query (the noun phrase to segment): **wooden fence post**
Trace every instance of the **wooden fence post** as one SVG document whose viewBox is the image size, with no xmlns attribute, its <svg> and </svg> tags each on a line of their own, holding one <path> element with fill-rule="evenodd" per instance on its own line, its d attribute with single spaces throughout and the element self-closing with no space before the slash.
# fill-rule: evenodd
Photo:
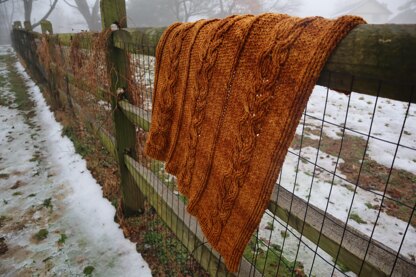
<svg viewBox="0 0 416 277">
<path fill-rule="evenodd" d="M 13 29 L 22 29 L 22 26 L 21 21 L 14 21 L 13 24 Z"/>
<path fill-rule="evenodd" d="M 42 20 L 40 24 L 41 24 L 41 28 L 42 34 L 47 34 L 51 35 L 53 34 L 53 30 L 52 23 L 50 21 L 46 20 Z"/>
<path fill-rule="evenodd" d="M 123 209 L 126 216 L 140 212 L 144 210 L 144 197 L 142 193 L 139 189 L 124 162 L 124 153 L 131 153 L 134 157 L 136 142 L 136 128 L 128 119 L 119 108 L 115 108 L 118 104 L 118 96 L 122 90 L 126 90 L 127 86 L 127 81 L 126 79 L 129 62 L 128 57 L 126 52 L 113 46 L 112 39 L 112 35 L 109 40 L 107 52 L 107 67 L 110 80 L 110 86 L 112 94 L 112 106 L 114 110 L 113 116 L 115 127 L 116 148 L 118 160 L 121 182 L 121 188 L 123 203 Z M 126 11 L 125 0 L 102 0 L 100 4 L 101 12 L 102 26 L 103 32 L 107 31 L 114 24 L 121 28 L 127 27 L 126 20 Z M 128 91 L 123 92 L 128 96 Z"/>
<path fill-rule="evenodd" d="M 17 29 L 21 29 L 22 27 L 22 25 L 20 21 L 14 21 L 13 23 L 13 27 L 11 33 L 11 40 L 13 48 L 20 54 L 20 46 L 18 42 L 18 40 Z"/>
<path fill-rule="evenodd" d="M 32 29 L 33 31 L 32 26 L 30 21 L 24 21 L 24 29 L 27 31 L 32 31 Z"/>
</svg>

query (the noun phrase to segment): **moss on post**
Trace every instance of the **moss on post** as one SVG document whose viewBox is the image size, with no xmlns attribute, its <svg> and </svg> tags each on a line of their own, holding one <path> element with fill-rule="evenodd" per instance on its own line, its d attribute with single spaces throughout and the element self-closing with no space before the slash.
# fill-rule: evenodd
<svg viewBox="0 0 416 277">
<path fill-rule="evenodd" d="M 110 28 L 112 24 L 116 23 L 120 28 L 125 28 L 127 27 L 126 18 L 126 9 L 125 0 L 102 0 L 100 4 L 101 12 L 102 26 L 103 30 Z"/>
<path fill-rule="evenodd" d="M 41 28 L 42 34 L 47 34 L 51 35 L 53 34 L 53 30 L 52 23 L 50 21 L 46 20 L 42 20 L 40 24 L 41 24 Z"/>
</svg>

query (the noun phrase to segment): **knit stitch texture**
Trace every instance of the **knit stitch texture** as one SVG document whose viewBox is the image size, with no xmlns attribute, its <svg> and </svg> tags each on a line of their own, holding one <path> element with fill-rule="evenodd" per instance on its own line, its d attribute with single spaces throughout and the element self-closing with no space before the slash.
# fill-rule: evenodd
<svg viewBox="0 0 416 277">
<path fill-rule="evenodd" d="M 166 30 L 159 42 L 156 53 L 156 73 L 153 100 L 152 123 L 145 149 L 147 156 L 166 162 L 166 170 L 177 177 L 179 191 L 189 198 L 187 209 L 190 214 L 196 216 L 209 243 L 223 256 L 228 269 L 233 272 L 237 271 L 244 249 L 258 225 L 266 208 L 286 154 L 307 101 L 323 67 L 331 52 L 345 35 L 356 26 L 365 23 L 360 17 L 344 16 L 332 21 L 319 17 L 299 18 L 281 14 L 264 14 L 259 16 L 247 15 L 232 16 L 219 20 L 201 20 L 194 23 L 175 23 Z"/>
</svg>

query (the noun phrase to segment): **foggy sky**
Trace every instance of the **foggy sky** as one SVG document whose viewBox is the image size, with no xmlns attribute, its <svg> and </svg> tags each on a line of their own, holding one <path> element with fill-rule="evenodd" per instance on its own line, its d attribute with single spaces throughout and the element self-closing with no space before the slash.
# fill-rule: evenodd
<svg viewBox="0 0 416 277">
<path fill-rule="evenodd" d="M 301 16 L 317 16 L 332 17 L 342 6 L 354 2 L 350 0 L 303 0 L 302 5 L 300 9 L 296 15 Z M 381 4 L 386 4 L 389 10 L 395 15 L 398 11 L 398 7 L 402 5 L 408 1 L 406 0 L 378 0 Z"/>
<path fill-rule="evenodd" d="M 65 4 L 63 0 L 59 0 L 59 1 L 55 9 L 50 16 L 49 19 L 53 24 L 55 32 L 79 32 L 87 28 L 85 23 L 78 11 Z M 327 17 L 332 17 L 339 8 L 351 2 L 350 0 L 302 0 L 298 11 L 291 14 L 298 16 L 312 16 L 317 15 Z M 50 0 L 38 0 L 33 4 L 32 22 L 39 20 L 47 10 L 50 4 Z M 380 3 L 386 4 L 393 14 L 397 14 L 397 8 L 407 1 L 405 0 L 379 0 Z M 16 20 L 23 20 L 23 11 L 21 11 L 16 14 Z M 128 18 L 129 26 L 134 27 L 134 18 Z M 93 0 L 88 0 L 92 7 Z M 71 2 L 73 0 L 67 0 Z"/>
</svg>

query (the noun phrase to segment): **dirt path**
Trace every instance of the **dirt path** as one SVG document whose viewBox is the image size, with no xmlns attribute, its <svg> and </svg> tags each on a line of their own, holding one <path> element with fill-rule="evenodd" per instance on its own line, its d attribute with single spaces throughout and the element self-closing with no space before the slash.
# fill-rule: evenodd
<svg viewBox="0 0 416 277">
<path fill-rule="evenodd" d="M 87 169 L 85 161 L 75 152 L 73 145 L 67 137 L 63 137 L 61 127 L 54 119 L 37 87 L 28 77 L 9 47 L 0 46 L 0 236 L 0 276 L 150 276 L 150 271 L 133 243 L 125 239 L 118 225 L 114 223 L 115 208 L 103 198 L 101 189 Z"/>
</svg>

